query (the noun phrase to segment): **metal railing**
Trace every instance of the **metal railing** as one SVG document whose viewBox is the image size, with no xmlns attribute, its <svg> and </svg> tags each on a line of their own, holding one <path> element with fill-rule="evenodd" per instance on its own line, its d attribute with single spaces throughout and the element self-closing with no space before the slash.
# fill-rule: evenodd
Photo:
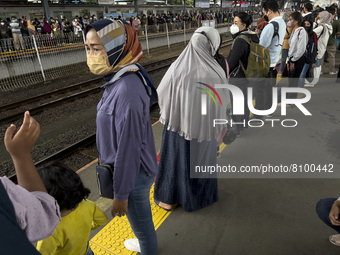
<svg viewBox="0 0 340 255">
<path fill-rule="evenodd" d="M 0 91 L 6 91 L 31 84 L 53 79 L 60 77 L 66 73 L 71 73 L 78 64 L 86 60 L 86 56 L 84 50 L 84 44 L 83 35 L 76 36 L 72 33 L 67 34 L 51 35 L 48 34 L 35 36 L 24 36 L 16 41 L 12 38 L 0 40 Z"/>
</svg>

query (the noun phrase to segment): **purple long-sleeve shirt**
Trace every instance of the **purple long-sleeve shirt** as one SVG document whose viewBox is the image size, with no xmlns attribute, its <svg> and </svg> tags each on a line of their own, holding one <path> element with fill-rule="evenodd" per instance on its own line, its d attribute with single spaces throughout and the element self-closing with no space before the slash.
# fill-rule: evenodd
<svg viewBox="0 0 340 255">
<path fill-rule="evenodd" d="M 157 173 L 157 160 L 154 140 L 151 122 L 149 114 L 149 97 L 143 84 L 140 79 L 135 73 L 131 73 L 124 76 L 112 84 L 106 84 L 103 96 L 97 107 L 97 146 L 99 154 L 99 159 L 102 164 L 114 164 L 114 178 L 113 186 L 115 199 L 122 201 L 127 199 L 134 187 L 141 167 L 144 169 L 149 176 L 155 176 Z"/>
</svg>

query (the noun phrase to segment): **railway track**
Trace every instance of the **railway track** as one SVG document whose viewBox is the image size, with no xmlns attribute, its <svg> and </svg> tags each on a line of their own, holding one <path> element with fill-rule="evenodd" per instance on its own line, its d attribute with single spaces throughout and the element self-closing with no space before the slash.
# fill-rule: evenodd
<svg viewBox="0 0 340 255">
<path fill-rule="evenodd" d="M 32 114 L 36 114 L 41 112 L 46 109 L 59 105 L 63 103 L 73 101 L 87 96 L 93 94 L 98 93 L 102 90 L 98 84 L 103 82 L 103 78 L 102 77 L 94 79 L 84 82 L 75 84 L 71 86 L 65 88 L 52 91 L 47 93 L 23 100 L 6 105 L 0 106 L 0 112 L 4 115 L 7 110 L 10 113 L 5 116 L 0 117 L 0 123 L 8 123 L 17 120 L 21 118 L 25 111 L 29 110 Z M 145 65 L 146 70 L 150 73 L 155 72 L 163 68 L 170 66 L 171 64 L 177 57 L 172 57 L 167 59 L 160 61 L 155 62 Z M 72 94 L 60 98 L 54 99 L 57 97 L 70 93 L 75 90 L 79 90 L 82 89 L 82 90 Z M 40 105 L 27 108 L 26 105 L 36 103 Z M 47 100 L 52 98 L 52 100 L 41 104 L 42 101 Z"/>
<path fill-rule="evenodd" d="M 95 146 L 96 134 L 92 134 L 87 137 L 80 140 L 42 159 L 35 163 L 37 167 L 47 163 L 48 162 L 63 159 L 77 153 L 86 153 L 88 146 Z M 81 83 L 75 84 L 66 88 L 54 91 L 18 102 L 6 105 L 0 107 L 0 112 L 4 112 L 5 110 L 9 110 L 29 104 L 33 102 L 38 102 L 44 99 L 51 98 L 83 88 L 86 88 L 92 84 L 102 82 L 102 77 Z M 64 102 L 75 100 L 79 98 L 84 97 L 89 94 L 98 93 L 101 91 L 101 87 L 97 86 L 94 88 L 90 88 L 59 99 L 57 99 L 30 109 L 28 110 L 33 114 L 35 114 L 44 110 L 44 109 L 52 107 Z M 177 56 L 145 65 L 146 70 L 149 72 L 155 72 L 163 68 L 170 66 L 171 64 L 178 56 Z M 153 123 L 159 119 L 159 108 L 157 103 L 150 108 L 150 117 Z M 0 119 L 0 123 L 20 119 L 23 115 L 23 111 Z M 232 39 L 222 42 L 221 47 L 227 47 L 231 45 Z M 14 181 L 17 179 L 14 173 L 10 178 Z M 95 154 L 93 158 L 97 155 Z"/>
</svg>

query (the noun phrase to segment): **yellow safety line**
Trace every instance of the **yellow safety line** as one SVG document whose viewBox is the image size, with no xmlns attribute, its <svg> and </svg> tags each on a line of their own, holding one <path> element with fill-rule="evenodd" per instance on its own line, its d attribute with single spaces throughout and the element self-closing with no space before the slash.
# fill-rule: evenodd
<svg viewBox="0 0 340 255">
<path fill-rule="evenodd" d="M 120 218 L 116 217 L 109 222 L 99 233 L 90 240 L 90 244 L 91 248 L 95 254 L 118 255 L 126 255 L 137 254 L 136 252 L 132 252 L 128 250 L 124 247 L 124 241 L 131 238 L 136 238 L 132 231 L 130 225 L 126 216 Z M 150 201 L 153 220 L 155 228 L 156 230 L 170 214 L 173 211 L 167 211 L 163 209 L 156 205 L 153 199 L 154 185 L 150 189 Z"/>
<path fill-rule="evenodd" d="M 222 143 L 219 148 L 219 153 L 220 153 L 224 150 L 227 145 L 223 143 Z"/>
<path fill-rule="evenodd" d="M 90 244 L 91 248 L 95 254 L 110 255 L 129 255 L 136 254 L 138 253 L 127 250 L 124 246 L 124 241 L 132 238 L 136 238 L 132 231 L 130 225 L 126 216 L 120 218 L 116 217 L 110 221 L 107 225 L 90 240 Z M 167 211 L 163 209 L 156 205 L 153 198 L 154 190 L 154 185 L 151 186 L 150 193 L 150 202 L 153 220 L 156 231 L 165 220 L 168 217 L 175 207 L 171 211 Z M 95 202 L 102 210 L 106 210 L 111 202 L 112 201 L 108 199 L 100 198 Z M 226 146 L 223 142 L 220 146 L 219 150 L 220 154 L 226 147 Z"/>
</svg>

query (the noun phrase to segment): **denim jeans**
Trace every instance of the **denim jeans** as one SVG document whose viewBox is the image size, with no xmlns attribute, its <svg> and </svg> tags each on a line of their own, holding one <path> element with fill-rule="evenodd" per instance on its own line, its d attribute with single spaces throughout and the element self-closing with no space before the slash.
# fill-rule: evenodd
<svg viewBox="0 0 340 255">
<path fill-rule="evenodd" d="M 335 230 L 339 233 L 340 233 L 340 227 L 332 225 L 331 220 L 330 222 L 329 215 L 330 211 L 333 204 L 337 199 L 338 198 L 324 198 L 326 199 L 322 199 L 317 203 L 316 207 L 316 211 L 320 219 L 327 225 Z"/>
<path fill-rule="evenodd" d="M 305 80 L 306 76 L 310 66 L 310 64 L 305 63 L 305 64 L 300 75 L 298 85 L 299 88 L 304 88 Z"/>
<path fill-rule="evenodd" d="M 286 62 L 288 55 L 289 49 L 282 49 L 281 57 L 281 61 L 279 70 L 279 74 L 282 74 L 284 70 L 285 64 L 286 66 Z"/>
<path fill-rule="evenodd" d="M 156 255 L 157 253 L 158 245 L 156 233 L 152 219 L 152 216 L 150 202 L 150 189 L 154 181 L 154 176 L 148 176 L 145 171 L 141 168 L 138 176 L 136 184 L 134 188 L 130 194 L 128 200 L 128 212 L 127 217 L 134 233 L 138 239 L 140 246 L 142 255 Z"/>
<path fill-rule="evenodd" d="M 313 69 L 313 82 L 312 80 L 311 84 L 315 84 L 314 85 L 318 83 L 320 77 L 321 69 L 322 59 L 316 59 L 315 66 Z"/>
</svg>

